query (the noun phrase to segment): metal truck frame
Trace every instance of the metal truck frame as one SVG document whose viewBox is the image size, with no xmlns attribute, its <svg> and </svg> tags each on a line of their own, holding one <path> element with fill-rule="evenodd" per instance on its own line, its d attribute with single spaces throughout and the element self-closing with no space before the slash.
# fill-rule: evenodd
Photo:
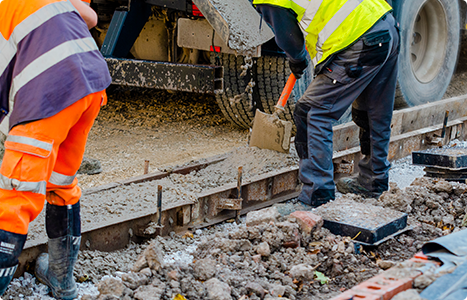
<svg viewBox="0 0 467 300">
<path fill-rule="evenodd" d="M 201 7 L 210 0 L 92 0 L 92 6 L 99 14 L 99 24 L 93 34 L 109 66 L 114 84 L 121 85 L 191 92 L 215 94 L 217 102 L 226 118 L 239 127 L 249 128 L 256 109 L 271 113 L 290 72 L 284 53 L 278 48 L 273 39 L 263 44 L 245 56 L 231 49 L 221 37 L 223 33 L 213 29 L 211 13 L 205 9 L 206 18 L 195 4 Z M 395 109 L 404 108 L 440 100 L 445 93 L 456 68 L 462 36 L 466 28 L 467 0 L 387 0 L 394 8 L 394 14 L 400 25 L 401 41 L 400 69 Z M 311 66 L 296 85 L 282 117 L 293 122 L 293 110 L 297 99 L 301 96 L 312 79 Z"/>
</svg>

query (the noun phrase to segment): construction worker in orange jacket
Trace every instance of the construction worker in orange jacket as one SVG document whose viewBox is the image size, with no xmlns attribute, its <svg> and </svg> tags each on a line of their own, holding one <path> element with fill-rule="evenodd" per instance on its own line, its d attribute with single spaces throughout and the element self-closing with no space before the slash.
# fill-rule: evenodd
<svg viewBox="0 0 467 300">
<path fill-rule="evenodd" d="M 0 4 L 0 109 L 2 126 L 8 130 L 3 160 L 0 170 L 0 296 L 4 293 L 16 270 L 19 256 L 26 240 L 29 223 L 38 216 L 47 200 L 46 217 L 46 229 L 48 237 L 48 254 L 41 255 L 37 260 L 36 273 L 39 280 L 49 286 L 54 297 L 61 299 L 73 299 L 77 297 L 77 289 L 73 277 L 73 268 L 77 258 L 80 244 L 80 201 L 81 191 L 77 184 L 76 174 L 81 164 L 88 134 L 100 109 L 106 102 L 105 90 L 111 81 L 107 66 L 88 30 L 97 24 L 97 15 L 90 7 L 78 0 L 2 0 Z"/>
</svg>

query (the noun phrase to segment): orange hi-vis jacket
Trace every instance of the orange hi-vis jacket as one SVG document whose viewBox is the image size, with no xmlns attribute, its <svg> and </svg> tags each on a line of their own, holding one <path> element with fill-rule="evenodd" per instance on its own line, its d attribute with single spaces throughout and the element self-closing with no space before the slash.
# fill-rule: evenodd
<svg viewBox="0 0 467 300">
<path fill-rule="evenodd" d="M 0 108 L 3 118 L 8 114 L 10 118 L 8 136 L 5 142 L 5 152 L 0 170 L 0 230 L 21 234 L 27 234 L 29 224 L 41 212 L 45 199 L 51 204 L 60 206 L 73 205 L 79 201 L 82 191 L 77 185 L 76 174 L 79 168 L 84 154 L 87 137 L 100 108 L 106 101 L 105 90 L 111 81 L 107 66 L 88 30 L 87 26 L 71 3 L 65 0 L 0 0 Z"/>
<path fill-rule="evenodd" d="M 62 110 L 85 96 L 104 89 L 110 84 L 111 79 L 105 62 L 85 23 L 71 3 L 65 0 L 2 0 L 0 6 L 0 122 L 8 113 L 10 129 L 17 124 L 49 117 Z"/>
</svg>

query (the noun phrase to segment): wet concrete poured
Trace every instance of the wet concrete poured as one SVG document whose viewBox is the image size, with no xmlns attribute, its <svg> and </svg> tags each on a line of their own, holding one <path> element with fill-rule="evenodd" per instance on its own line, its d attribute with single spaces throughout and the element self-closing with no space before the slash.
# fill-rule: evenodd
<svg viewBox="0 0 467 300">
<path fill-rule="evenodd" d="M 388 208 L 357 202 L 344 198 L 339 199 L 318 208 L 313 212 L 319 215 L 324 219 L 324 227 L 329 229 L 333 234 L 352 237 L 355 241 L 359 241 L 366 244 L 375 245 L 390 236 L 402 231 L 407 225 L 407 214 Z"/>
</svg>

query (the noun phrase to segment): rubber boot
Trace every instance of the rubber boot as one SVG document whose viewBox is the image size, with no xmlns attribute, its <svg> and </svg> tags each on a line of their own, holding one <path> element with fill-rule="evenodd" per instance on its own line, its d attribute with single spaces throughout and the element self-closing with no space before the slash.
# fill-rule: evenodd
<svg viewBox="0 0 467 300">
<path fill-rule="evenodd" d="M 3 295 L 13 277 L 18 265 L 18 258 L 20 255 L 25 243 L 27 235 L 22 235 L 0 230 L 0 296 Z"/>
<path fill-rule="evenodd" d="M 77 287 L 73 275 L 73 269 L 78 256 L 81 238 L 80 233 L 81 230 L 80 225 L 79 202 L 72 206 L 58 206 L 47 204 L 46 228 L 49 239 L 48 242 L 48 254 L 44 253 L 39 256 L 36 263 L 36 276 L 38 280 L 49 287 L 54 297 L 58 299 L 75 299 L 78 295 Z"/>
</svg>

